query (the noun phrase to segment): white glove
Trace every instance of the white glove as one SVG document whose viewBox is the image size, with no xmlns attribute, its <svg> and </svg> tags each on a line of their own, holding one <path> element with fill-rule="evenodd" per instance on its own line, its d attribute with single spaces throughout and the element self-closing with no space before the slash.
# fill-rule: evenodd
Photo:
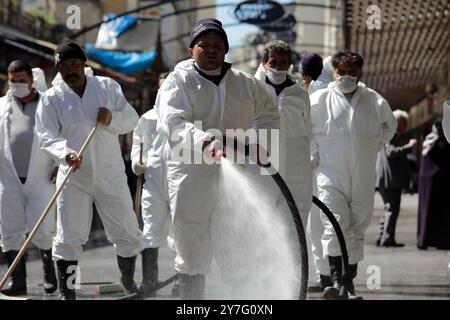
<svg viewBox="0 0 450 320">
<path fill-rule="evenodd" d="M 139 176 L 145 173 L 145 165 L 142 163 L 138 162 L 134 162 L 132 166 L 132 171 L 133 171 L 135 175 Z"/>
<path fill-rule="evenodd" d="M 204 147 L 203 154 L 203 159 L 205 164 L 209 164 L 210 165 L 214 163 L 220 163 L 220 158 L 225 156 L 224 148 L 220 140 L 214 138 L 211 142 Z"/>
</svg>

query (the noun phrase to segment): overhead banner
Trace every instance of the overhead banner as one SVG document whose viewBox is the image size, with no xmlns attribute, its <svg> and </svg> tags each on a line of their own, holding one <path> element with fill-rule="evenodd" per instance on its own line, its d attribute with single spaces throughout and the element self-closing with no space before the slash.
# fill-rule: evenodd
<svg viewBox="0 0 450 320">
<path fill-rule="evenodd" d="M 292 30 L 295 26 L 297 22 L 293 14 L 286 14 L 283 18 L 277 21 L 268 24 L 260 25 L 259 27 L 264 30 L 270 32 L 280 32 Z"/>
<path fill-rule="evenodd" d="M 281 19 L 285 15 L 285 11 L 283 6 L 276 1 L 264 0 L 249 0 L 240 3 L 236 7 L 234 11 L 234 15 L 240 22 L 245 23 L 257 25 L 266 25 L 270 23 Z"/>
</svg>

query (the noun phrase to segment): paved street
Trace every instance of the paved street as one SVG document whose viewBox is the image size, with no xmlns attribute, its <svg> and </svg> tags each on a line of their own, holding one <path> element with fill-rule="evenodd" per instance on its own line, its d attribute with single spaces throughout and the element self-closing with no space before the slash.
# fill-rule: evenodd
<svg viewBox="0 0 450 320">
<path fill-rule="evenodd" d="M 372 223 L 368 230 L 365 244 L 366 259 L 359 269 L 359 273 L 355 282 L 357 291 L 366 299 L 408 300 L 413 299 L 450 299 L 450 274 L 448 266 L 450 258 L 448 252 L 433 249 L 423 250 L 418 250 L 415 245 L 417 221 L 416 213 L 417 201 L 417 195 L 403 195 L 403 207 L 398 222 L 397 241 L 406 243 L 405 248 L 379 248 L 374 246 L 379 218 L 382 213 L 382 202 L 377 193 L 375 204 L 375 212 Z M 119 275 L 112 246 L 109 245 L 93 249 L 86 250 L 80 263 L 81 271 L 81 287 L 78 291 L 79 299 L 112 299 L 121 295 L 98 296 L 95 292 L 96 285 L 86 283 L 116 282 Z M 37 299 L 42 299 L 40 283 L 42 275 L 40 260 L 28 261 L 28 279 L 29 291 Z M 223 287 L 217 268 L 213 264 L 213 271 L 207 278 L 206 295 L 208 299 L 225 299 Z M 165 248 L 160 251 L 160 279 L 165 279 L 174 274 L 172 263 L 174 256 L 172 252 Z M 172 284 L 159 291 L 156 299 L 171 299 L 171 292 Z M 140 281 L 141 277 L 140 258 L 137 262 L 136 279 Z M 377 281 L 371 279 L 378 274 L 380 287 L 376 289 Z M 318 299 L 318 294 L 310 294 L 309 299 Z M 3 264 L 0 268 L 1 273 L 6 272 Z M 46 299 L 56 299 L 55 295 Z"/>
<path fill-rule="evenodd" d="M 366 243 L 365 248 L 366 258 L 356 280 L 357 290 L 367 299 L 399 299 L 403 300 L 416 299 L 450 299 L 450 272 L 449 265 L 450 257 L 448 251 L 432 249 L 424 250 L 418 250 L 416 246 L 417 214 L 417 195 L 403 195 L 402 200 L 402 208 L 397 225 L 397 241 L 406 244 L 404 248 L 381 248 L 374 245 L 378 228 L 378 224 L 383 208 L 381 197 L 377 194 L 375 205 L 375 212 L 373 220 L 366 235 Z M 366 284 L 368 274 L 363 272 L 370 266 L 379 266 L 381 275 L 381 289 L 369 290 Z"/>
</svg>

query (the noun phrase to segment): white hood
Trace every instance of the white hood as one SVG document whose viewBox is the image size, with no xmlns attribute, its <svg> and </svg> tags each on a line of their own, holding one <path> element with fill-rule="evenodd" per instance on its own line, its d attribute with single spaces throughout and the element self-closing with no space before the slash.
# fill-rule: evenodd
<svg viewBox="0 0 450 320">
<path fill-rule="evenodd" d="M 174 67 L 174 71 L 180 70 L 191 71 L 195 70 L 194 65 L 194 59 L 188 59 L 180 62 Z"/>
<path fill-rule="evenodd" d="M 327 56 L 327 57 L 323 59 L 323 68 L 322 72 L 318 78 L 317 81 L 321 81 L 328 84 L 329 83 L 333 81 L 333 77 L 334 69 L 332 65 L 332 58 L 331 56 Z"/>
<path fill-rule="evenodd" d="M 46 91 L 48 87 L 46 82 L 45 75 L 42 69 L 38 68 L 34 68 L 32 69 L 33 79 L 33 87 L 39 91 L 41 92 L 45 92 Z"/>
<path fill-rule="evenodd" d="M 265 82 L 266 76 L 265 70 L 262 63 L 260 63 L 260 64 L 254 76 L 255 76 L 255 78 L 261 81 Z"/>
</svg>

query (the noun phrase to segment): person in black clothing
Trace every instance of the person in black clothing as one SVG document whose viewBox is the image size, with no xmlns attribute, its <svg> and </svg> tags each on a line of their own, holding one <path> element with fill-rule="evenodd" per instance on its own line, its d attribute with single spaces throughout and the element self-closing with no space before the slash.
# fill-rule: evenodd
<svg viewBox="0 0 450 320">
<path fill-rule="evenodd" d="M 423 144 L 422 155 L 419 177 L 419 196 L 418 219 L 417 246 L 420 249 L 427 249 L 427 247 L 436 247 L 437 249 L 450 250 L 450 207 L 448 204 L 448 197 L 450 194 L 450 146 L 445 137 L 441 121 L 438 120 L 433 127 L 432 131 L 426 138 Z"/>
<path fill-rule="evenodd" d="M 408 125 L 408 115 L 405 111 L 395 110 L 393 113 L 397 120 L 398 124 L 396 133 L 390 142 L 385 144 L 379 152 L 377 156 L 376 174 L 377 174 L 376 186 L 383 199 L 385 207 L 385 213 L 381 219 L 379 233 L 376 242 L 376 246 L 391 247 L 402 247 L 405 245 L 396 242 L 395 235 L 396 225 L 400 210 L 402 190 L 408 188 L 410 180 L 407 155 L 418 142 L 414 139 L 408 140 L 404 134 Z"/>
</svg>

